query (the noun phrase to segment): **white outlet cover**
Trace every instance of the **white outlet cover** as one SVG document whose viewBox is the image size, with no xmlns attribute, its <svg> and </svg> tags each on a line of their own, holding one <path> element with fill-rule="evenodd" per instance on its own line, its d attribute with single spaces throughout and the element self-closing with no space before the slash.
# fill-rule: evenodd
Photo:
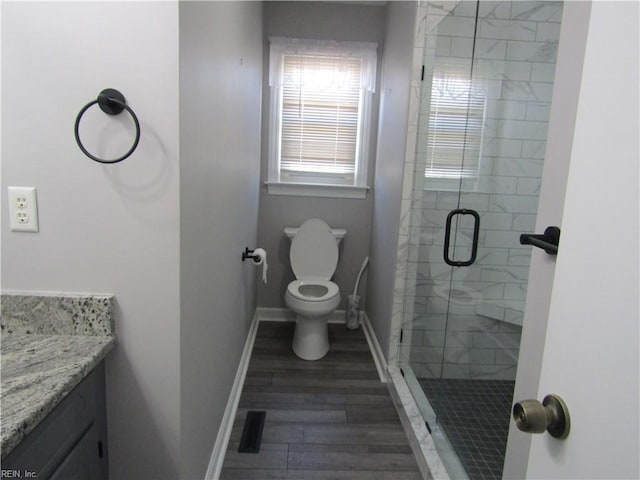
<svg viewBox="0 0 640 480">
<path fill-rule="evenodd" d="M 39 231 L 38 221 L 36 187 L 16 187 L 8 186 L 8 199 L 11 231 L 35 232 Z"/>
</svg>

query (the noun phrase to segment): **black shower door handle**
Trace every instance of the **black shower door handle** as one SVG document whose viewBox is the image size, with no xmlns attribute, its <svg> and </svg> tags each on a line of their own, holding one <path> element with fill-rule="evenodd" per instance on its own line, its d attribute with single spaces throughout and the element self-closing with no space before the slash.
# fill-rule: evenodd
<svg viewBox="0 0 640 480">
<path fill-rule="evenodd" d="M 474 263 L 477 255 L 478 241 L 479 236 L 480 220 L 479 214 L 475 210 L 469 209 L 454 209 L 447 215 L 445 231 L 444 250 L 444 262 L 451 266 L 469 266 Z M 465 261 L 455 261 L 449 258 L 449 247 L 451 235 L 451 227 L 452 219 L 457 215 L 472 215 L 474 218 L 474 228 L 472 246 L 471 257 Z"/>
</svg>

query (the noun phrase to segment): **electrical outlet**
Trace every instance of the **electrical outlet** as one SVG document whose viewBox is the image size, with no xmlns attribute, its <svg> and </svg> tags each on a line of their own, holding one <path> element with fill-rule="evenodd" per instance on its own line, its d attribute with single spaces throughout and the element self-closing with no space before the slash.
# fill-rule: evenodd
<svg viewBox="0 0 640 480">
<path fill-rule="evenodd" d="M 38 223 L 37 200 L 35 187 L 10 187 L 8 189 L 8 193 L 10 221 L 11 231 L 39 232 Z"/>
</svg>

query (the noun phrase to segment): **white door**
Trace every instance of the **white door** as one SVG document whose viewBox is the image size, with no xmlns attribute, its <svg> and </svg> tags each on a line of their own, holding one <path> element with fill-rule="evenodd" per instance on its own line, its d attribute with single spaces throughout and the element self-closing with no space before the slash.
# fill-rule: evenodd
<svg viewBox="0 0 640 480">
<path fill-rule="evenodd" d="M 555 86 L 553 109 L 559 108 L 558 102 L 569 102 L 562 113 L 552 111 L 547 156 L 570 150 L 564 207 L 559 196 L 564 190 L 563 171 L 559 172 L 560 181 L 548 181 L 546 170 L 540 210 L 538 226 L 555 220 L 562 230 L 557 261 L 540 251 L 533 254 L 529 291 L 550 292 L 550 300 L 536 302 L 535 293 L 528 296 L 515 399 L 542 398 L 551 392 L 564 398 L 570 412 L 571 430 L 566 440 L 553 439 L 548 433 L 532 435 L 511 428 L 504 478 L 589 478 L 606 479 L 617 478 L 636 479 L 640 477 L 639 410 L 639 195 L 639 53 L 638 41 L 640 8 L 637 2 L 596 1 L 590 4 L 568 2 L 563 22 L 557 71 L 565 68 L 566 80 Z M 566 68 L 574 61 L 580 70 L 584 53 L 581 80 L 577 85 Z M 559 201 L 555 214 L 548 200 L 555 197 Z M 577 109 L 575 121 L 566 117 Z M 587 40 L 580 48 L 580 35 Z"/>
</svg>

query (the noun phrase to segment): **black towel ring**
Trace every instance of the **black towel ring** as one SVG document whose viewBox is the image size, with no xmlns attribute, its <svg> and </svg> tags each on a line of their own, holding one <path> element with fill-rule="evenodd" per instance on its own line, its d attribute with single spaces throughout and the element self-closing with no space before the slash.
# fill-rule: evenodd
<svg viewBox="0 0 640 480">
<path fill-rule="evenodd" d="M 83 153 L 94 161 L 105 164 L 117 163 L 129 157 L 136 149 L 140 139 L 140 125 L 137 117 L 131 108 L 127 106 L 124 96 L 118 90 L 112 89 L 104 89 L 99 95 L 97 99 L 89 103 L 81 109 L 76 119 L 74 132 L 77 144 Z M 97 103 L 102 111 L 110 115 L 116 115 L 120 113 L 125 109 L 129 112 L 135 124 L 136 130 L 136 134 L 134 142 L 132 146 L 128 152 L 119 158 L 112 160 L 105 160 L 97 157 L 88 152 L 81 142 L 79 134 L 79 125 L 82 117 L 85 112 L 96 103 Z"/>
</svg>

